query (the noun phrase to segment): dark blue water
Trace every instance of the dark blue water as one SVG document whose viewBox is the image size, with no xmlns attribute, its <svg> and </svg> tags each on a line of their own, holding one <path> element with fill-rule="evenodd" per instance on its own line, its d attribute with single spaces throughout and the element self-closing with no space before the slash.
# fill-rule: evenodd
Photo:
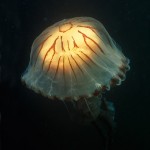
<svg viewBox="0 0 150 150">
<path fill-rule="evenodd" d="M 150 103 L 149 89 L 150 73 L 150 14 L 149 10 L 150 6 L 150 2 L 146 0 L 141 1 L 137 0 L 91 0 L 79 0 L 75 1 L 67 0 L 60 1 L 52 0 L 48 1 L 32 0 L 20 0 L 7 0 L 0 3 L 0 19 L 0 90 L 1 134 L 1 147 L 5 150 L 16 149 L 27 150 L 34 149 L 38 150 L 57 149 L 64 149 L 64 148 L 72 150 L 81 149 L 105 149 L 105 142 L 104 137 L 100 135 L 95 127 L 91 125 L 84 126 L 76 124 L 70 121 L 69 115 L 62 102 L 56 101 L 51 101 L 31 91 L 21 84 L 20 78 L 28 64 L 31 46 L 34 39 L 47 27 L 52 24 L 65 18 L 70 18 L 78 16 L 88 16 L 93 17 L 102 22 L 110 34 L 121 47 L 123 49 L 123 53 L 130 59 L 131 70 L 127 74 L 126 80 L 124 81 L 122 85 L 115 88 L 105 94 L 105 97 L 113 102 L 116 110 L 115 115 L 116 126 L 113 140 L 112 149 L 135 149 L 140 148 L 144 150 L 149 150 L 150 148 L 149 142 L 150 138 L 150 111 L 149 107 Z"/>
</svg>

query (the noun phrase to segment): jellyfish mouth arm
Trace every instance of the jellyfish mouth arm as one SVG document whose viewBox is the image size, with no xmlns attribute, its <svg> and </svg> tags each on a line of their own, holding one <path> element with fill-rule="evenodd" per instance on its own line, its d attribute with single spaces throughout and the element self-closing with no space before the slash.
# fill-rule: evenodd
<svg viewBox="0 0 150 150">
<path fill-rule="evenodd" d="M 115 110 L 115 108 L 112 102 L 108 101 L 104 98 L 101 99 L 100 113 L 99 117 L 103 118 L 106 122 L 107 121 L 113 128 L 114 124 Z"/>
</svg>

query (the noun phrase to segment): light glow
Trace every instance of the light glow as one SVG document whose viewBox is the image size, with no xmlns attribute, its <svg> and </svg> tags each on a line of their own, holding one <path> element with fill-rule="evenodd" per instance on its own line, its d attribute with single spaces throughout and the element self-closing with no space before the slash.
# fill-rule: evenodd
<svg viewBox="0 0 150 150">
<path fill-rule="evenodd" d="M 26 72 L 22 77 L 22 81 L 24 81 L 28 87 L 33 89 L 35 92 L 39 92 L 46 96 L 51 98 L 56 97 L 63 100 L 68 97 L 70 97 L 73 99 L 78 100 L 80 96 L 85 96 L 91 97 L 94 93 L 98 93 L 105 89 L 110 89 L 110 85 L 120 85 L 125 78 L 125 74 L 129 67 L 129 61 L 123 54 L 116 45 L 104 27 L 100 22 L 93 18 L 89 17 L 75 17 L 77 18 L 66 19 L 59 22 L 51 26 L 46 29 L 37 37 L 33 43 L 31 52 L 29 65 Z"/>
</svg>

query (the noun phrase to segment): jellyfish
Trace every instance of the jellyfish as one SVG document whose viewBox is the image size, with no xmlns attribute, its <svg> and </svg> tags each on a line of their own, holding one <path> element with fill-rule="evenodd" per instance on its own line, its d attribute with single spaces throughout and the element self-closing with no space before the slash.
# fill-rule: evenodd
<svg viewBox="0 0 150 150">
<path fill-rule="evenodd" d="M 100 114 L 104 112 L 113 112 L 114 110 L 112 104 L 102 98 L 103 91 L 108 91 L 111 87 L 122 84 L 120 83 L 125 80 L 126 72 L 130 69 L 129 64 L 129 59 L 125 57 L 120 48 L 114 41 L 106 30 L 102 23 L 95 19 L 90 17 L 74 17 L 76 18 L 65 19 L 54 24 L 43 31 L 34 41 L 32 45 L 29 64 L 24 74 L 22 75 L 21 80 L 25 83 L 27 87 L 31 89 L 37 93 L 41 93 L 43 96 L 47 97 L 51 100 L 57 99 L 66 102 L 73 102 L 76 109 L 82 117 L 82 120 L 86 120 L 90 121 L 96 118 Z M 114 117 L 112 114 L 112 118 Z"/>
</svg>

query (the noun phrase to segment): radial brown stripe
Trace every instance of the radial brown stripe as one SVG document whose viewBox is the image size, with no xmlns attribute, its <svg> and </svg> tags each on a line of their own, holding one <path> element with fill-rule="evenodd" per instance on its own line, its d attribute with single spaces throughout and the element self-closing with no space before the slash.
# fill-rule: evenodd
<svg viewBox="0 0 150 150">
<path fill-rule="evenodd" d="M 74 39 L 72 35 L 72 37 L 74 45 L 74 49 L 75 47 L 78 48 L 79 48 Z"/>
<path fill-rule="evenodd" d="M 80 71 L 84 74 L 83 70 L 81 68 L 77 62 L 73 57 L 71 54 L 71 57 L 74 61 L 78 67 Z"/>
<path fill-rule="evenodd" d="M 98 56 L 99 56 L 88 44 L 84 35 L 82 35 L 85 43 L 90 50 Z"/>
<path fill-rule="evenodd" d="M 40 50 L 38 52 L 35 60 L 34 67 L 35 67 L 37 60 L 42 49 L 44 44 L 47 40 L 48 38 L 52 36 L 53 35 L 51 35 L 47 37 L 43 42 L 38 45 L 38 47 L 41 46 Z M 35 49 L 32 55 L 31 60 L 33 60 L 34 53 L 36 52 Z"/>
<path fill-rule="evenodd" d="M 95 28 L 90 26 L 79 25 L 76 27 L 82 27 L 91 29 L 99 38 L 101 40 L 104 42 L 102 38 L 95 32 L 96 29 Z M 102 32 L 110 45 L 112 46 L 112 44 L 109 38 L 106 34 L 106 33 L 101 30 L 100 32 Z"/>
<path fill-rule="evenodd" d="M 78 30 L 78 32 L 82 34 L 84 38 L 84 39 L 87 38 L 91 40 L 96 46 L 97 44 L 97 46 L 103 54 L 104 54 L 103 50 L 101 48 L 98 43 L 96 43 L 93 39 L 89 37 L 85 34 L 82 32 Z M 90 47 L 91 50 L 92 48 L 87 44 L 87 42 L 85 43 L 89 46 L 87 47 Z M 85 41 L 86 41 L 87 40 L 85 40 Z"/>
<path fill-rule="evenodd" d="M 54 51 L 51 59 L 52 60 L 50 60 L 48 68 L 46 73 L 48 73 L 50 71 L 50 67 L 54 56 L 55 54 L 55 53 Z"/>
<path fill-rule="evenodd" d="M 57 75 L 59 66 L 60 61 L 61 57 L 60 55 L 57 65 L 57 66 L 53 80 L 54 79 L 55 79 Z"/>
<path fill-rule="evenodd" d="M 47 56 L 51 49 L 53 49 L 54 50 L 54 54 L 55 54 L 55 49 L 56 41 L 58 40 L 59 36 L 54 40 L 54 42 L 53 43 L 46 53 L 44 57 L 42 65 L 42 69 L 43 69 L 44 63 Z"/>
<path fill-rule="evenodd" d="M 96 34 L 98 38 L 99 36 L 100 40 L 102 40 L 99 35 L 95 32 L 96 29 L 94 27 L 90 26 L 79 25 L 76 27 L 81 27 L 90 29 L 90 30 Z"/>
<path fill-rule="evenodd" d="M 67 39 L 68 50 L 70 51 L 69 42 Z"/>
<path fill-rule="evenodd" d="M 77 54 L 80 59 L 90 67 L 91 67 L 90 64 L 89 64 L 78 54 Z"/>
<path fill-rule="evenodd" d="M 61 43 L 62 51 L 65 51 L 63 43 L 62 36 L 61 37 Z"/>
<path fill-rule="evenodd" d="M 85 53 L 81 51 L 81 53 L 87 57 L 92 63 L 98 67 L 98 65 L 87 55 Z"/>
<path fill-rule="evenodd" d="M 71 68 L 77 82 L 77 78 L 74 70 L 71 64 L 69 57 L 68 58 L 69 63 L 71 67 Z"/>
</svg>

